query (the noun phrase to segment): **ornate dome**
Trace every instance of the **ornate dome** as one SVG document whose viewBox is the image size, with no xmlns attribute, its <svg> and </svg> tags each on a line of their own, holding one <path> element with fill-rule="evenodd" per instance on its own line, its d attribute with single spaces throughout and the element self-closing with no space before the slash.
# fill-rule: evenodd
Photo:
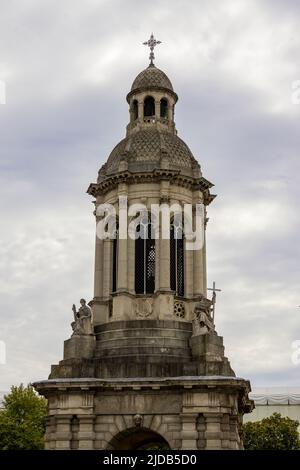
<svg viewBox="0 0 300 470">
<path fill-rule="evenodd" d="M 187 145 L 176 135 L 169 132 L 163 132 L 153 128 L 140 130 L 128 136 L 120 142 L 112 151 L 107 161 L 106 168 L 106 173 L 109 174 L 118 171 L 118 166 L 121 160 L 127 160 L 130 170 L 135 171 L 143 171 L 152 170 L 160 167 L 160 161 L 162 157 L 166 158 L 169 163 L 169 167 L 173 169 L 180 169 L 189 173 L 198 164 Z"/>
<path fill-rule="evenodd" d="M 174 92 L 173 87 L 171 82 L 165 73 L 161 70 L 157 68 L 151 63 L 147 68 L 138 74 L 134 81 L 132 85 L 131 90 L 127 97 L 127 102 L 130 95 L 134 93 L 135 91 L 145 89 L 158 88 L 167 90 L 173 94 L 177 97 L 177 96 Z"/>
</svg>

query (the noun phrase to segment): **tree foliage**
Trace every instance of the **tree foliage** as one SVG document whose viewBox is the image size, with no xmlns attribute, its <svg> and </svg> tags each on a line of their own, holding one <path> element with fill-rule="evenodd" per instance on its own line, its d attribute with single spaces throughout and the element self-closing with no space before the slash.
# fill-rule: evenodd
<svg viewBox="0 0 300 470">
<path fill-rule="evenodd" d="M 12 386 L 9 394 L 4 396 L 3 407 L 0 411 L 0 450 L 34 450 L 43 449 L 44 443 L 45 420 L 47 413 L 47 400 L 38 396 L 31 385 L 24 387 L 22 383 L 20 386 Z"/>
<path fill-rule="evenodd" d="M 256 422 L 249 422 L 243 425 L 243 438 L 245 450 L 295 450 L 300 449 L 300 444 L 298 430 L 299 422 L 286 417 L 282 417 L 279 413 L 274 413 L 273 415 Z"/>
</svg>

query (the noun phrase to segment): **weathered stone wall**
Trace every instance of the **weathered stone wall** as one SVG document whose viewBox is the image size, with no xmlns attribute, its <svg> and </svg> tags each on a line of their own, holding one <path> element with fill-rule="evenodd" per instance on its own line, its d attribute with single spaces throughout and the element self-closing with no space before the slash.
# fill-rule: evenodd
<svg viewBox="0 0 300 470">
<path fill-rule="evenodd" d="M 65 341 L 64 358 L 58 365 L 52 366 L 50 378 L 79 377 L 111 378 L 142 377 L 167 377 L 204 375 L 235 376 L 228 360 L 224 355 L 223 339 L 214 331 L 204 335 L 192 336 L 192 323 L 173 320 L 148 320 L 117 321 L 95 326 L 95 338 L 91 335 L 82 337 L 74 336 L 70 339 Z"/>
<path fill-rule="evenodd" d="M 46 449 L 123 449 L 125 444 L 142 442 L 143 436 L 148 433 L 162 437 L 169 445 L 171 449 L 239 449 L 242 445 L 239 432 L 242 414 L 250 410 L 252 404 L 247 398 L 249 383 L 241 379 L 227 378 L 175 378 L 163 381 L 147 381 L 135 380 L 93 383 L 86 381 L 47 381 L 37 384 L 37 388 L 47 396 L 49 401 L 49 415 L 47 423 Z M 141 421 L 136 425 L 135 417 L 140 415 Z"/>
</svg>

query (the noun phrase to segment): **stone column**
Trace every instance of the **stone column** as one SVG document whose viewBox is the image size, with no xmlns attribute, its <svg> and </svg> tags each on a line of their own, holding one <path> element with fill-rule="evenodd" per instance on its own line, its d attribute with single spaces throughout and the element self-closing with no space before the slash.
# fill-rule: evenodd
<svg viewBox="0 0 300 470">
<path fill-rule="evenodd" d="M 99 298 L 101 298 L 103 294 L 103 240 L 99 239 L 97 235 L 96 234 L 95 255 L 95 265 L 94 286 L 94 297 Z"/>
<path fill-rule="evenodd" d="M 185 297 L 189 298 L 193 296 L 194 271 L 194 251 L 192 250 L 186 250 L 185 248 L 184 255 L 184 275 L 185 293 Z M 186 244 L 186 240 L 184 240 L 184 244 Z"/>
<path fill-rule="evenodd" d="M 203 276 L 202 274 L 203 282 L 203 293 L 206 298 L 207 296 L 207 275 L 206 256 L 206 229 L 204 232 L 204 244 L 202 252 L 202 268 Z"/>
<path fill-rule="evenodd" d="M 111 291 L 112 283 L 111 271 L 112 263 L 112 251 L 113 245 L 112 240 L 106 238 L 103 242 L 103 297 L 107 299 L 109 296 Z"/>
<path fill-rule="evenodd" d="M 128 240 L 120 239 L 118 241 L 118 264 L 117 287 L 117 291 L 127 291 L 128 285 L 128 271 L 127 273 L 128 259 L 127 255 L 128 253 L 128 248 L 127 244 Z"/>
<path fill-rule="evenodd" d="M 129 105 L 129 110 L 130 120 L 130 124 L 131 126 L 134 121 L 133 116 L 134 118 L 133 113 L 133 104 L 134 100 L 131 100 L 130 104 Z"/>
<path fill-rule="evenodd" d="M 144 116 L 144 105 L 143 101 L 139 101 L 138 104 L 138 120 L 141 122 L 143 122 Z"/>
<path fill-rule="evenodd" d="M 127 185 L 121 183 L 118 188 L 119 204 L 119 229 L 118 252 L 118 257 L 117 255 L 118 263 L 117 287 L 117 291 L 127 291 L 128 287 L 128 271 L 127 273 L 128 265 L 128 224 L 127 201 Z"/>
<path fill-rule="evenodd" d="M 160 100 L 155 100 L 155 116 L 156 120 L 159 120 L 160 118 Z"/>
<path fill-rule="evenodd" d="M 128 256 L 127 261 L 127 273 L 128 281 L 127 287 L 129 291 L 133 294 L 135 294 L 135 240 L 128 238 L 127 249 Z"/>
<path fill-rule="evenodd" d="M 193 294 L 194 296 L 198 296 L 202 294 L 205 295 L 204 288 L 204 279 L 203 281 L 204 269 L 205 269 L 204 264 L 205 262 L 203 257 L 204 251 L 204 243 L 202 248 L 192 251 L 193 255 Z M 196 229 L 196 223 L 195 218 L 196 214 L 194 210 L 193 212 L 194 226 Z M 205 239 L 204 242 L 205 244 Z"/>
<path fill-rule="evenodd" d="M 206 295 L 204 294 L 203 275 L 203 249 L 199 250 L 195 250 L 191 253 L 193 253 L 193 282 L 193 294 L 194 296 L 198 296 L 201 294 Z"/>
<path fill-rule="evenodd" d="M 94 441 L 95 437 L 94 428 L 94 420 L 95 416 L 93 415 L 80 415 L 82 416 L 78 416 L 79 422 L 78 440 L 79 442 L 78 449 L 85 450 L 90 450 L 94 449 Z"/>
<path fill-rule="evenodd" d="M 173 107 L 172 103 L 170 103 L 169 99 L 168 101 L 168 119 L 170 123 L 173 121 Z"/>
<path fill-rule="evenodd" d="M 206 450 L 218 450 L 222 448 L 222 440 L 221 423 L 221 419 L 222 415 L 219 413 L 208 413 L 204 414 L 206 426 L 205 436 L 206 440 Z"/>
<path fill-rule="evenodd" d="M 163 225 L 164 217 L 168 216 L 164 214 L 164 210 L 163 210 L 156 215 L 159 217 L 159 231 L 158 238 L 155 242 L 156 246 L 156 291 L 170 291 L 170 239 L 163 239 Z M 160 196 L 159 200 L 156 200 L 155 203 L 160 204 L 160 209 L 166 205 L 165 209 L 168 209 L 168 205 L 170 204 L 169 197 L 169 190 L 170 186 L 169 181 L 162 180 L 160 183 Z"/>
<path fill-rule="evenodd" d="M 96 229 L 95 250 L 95 260 L 94 283 L 94 297 L 98 299 L 102 297 L 103 293 L 103 240 L 98 237 L 97 230 L 97 225 L 102 218 L 102 216 L 97 215 L 97 210 L 99 206 L 103 203 L 103 196 L 98 196 L 96 201 L 94 214 L 95 216 Z"/>
<path fill-rule="evenodd" d="M 157 238 L 155 241 L 155 291 L 159 291 L 160 287 L 160 261 L 159 263 L 160 257 L 160 236 L 158 240 Z"/>
<path fill-rule="evenodd" d="M 160 239 L 155 241 L 159 244 L 159 291 L 170 291 L 170 240 L 164 239 L 160 235 Z"/>
<path fill-rule="evenodd" d="M 56 415 L 56 432 L 55 436 L 56 442 L 56 447 L 55 445 L 56 450 L 69 450 L 70 448 L 71 436 L 72 438 L 71 431 L 71 423 L 72 415 L 70 414 L 66 414 L 62 415 Z"/>
<path fill-rule="evenodd" d="M 104 242 L 100 230 L 98 235 L 97 231 L 98 223 L 102 220 L 103 216 L 97 214 L 97 210 L 99 205 L 103 203 L 103 199 L 102 195 L 97 197 L 97 202 L 94 214 L 95 214 L 96 227 L 95 248 L 94 276 L 94 298 L 91 307 L 93 316 L 92 320 L 94 325 L 101 324 L 107 320 L 107 308 L 103 300 L 104 294 L 104 283 L 106 282 L 104 279 L 104 269 L 103 271 L 104 263 Z"/>
<path fill-rule="evenodd" d="M 182 444 L 181 450 L 192 450 L 197 449 L 198 432 L 197 431 L 197 420 L 198 414 L 192 413 L 183 413 L 181 416 L 181 422 L 182 428 L 181 432 Z"/>
</svg>

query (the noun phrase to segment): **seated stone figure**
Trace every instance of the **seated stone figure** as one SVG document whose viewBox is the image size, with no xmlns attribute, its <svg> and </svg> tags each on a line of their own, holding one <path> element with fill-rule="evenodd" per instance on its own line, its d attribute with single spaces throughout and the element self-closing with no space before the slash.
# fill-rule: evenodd
<svg viewBox="0 0 300 470">
<path fill-rule="evenodd" d="M 203 335 L 215 330 L 215 326 L 211 315 L 212 301 L 203 296 L 196 305 L 194 311 L 194 317 L 192 322 L 193 330 L 193 336 Z"/>
<path fill-rule="evenodd" d="M 92 321 L 91 323 L 92 316 L 91 309 L 86 303 L 85 299 L 81 299 L 80 302 L 81 306 L 77 312 L 74 303 L 72 308 L 74 315 L 74 320 L 71 324 L 73 331 L 72 336 L 89 335 L 93 334 Z"/>
</svg>

